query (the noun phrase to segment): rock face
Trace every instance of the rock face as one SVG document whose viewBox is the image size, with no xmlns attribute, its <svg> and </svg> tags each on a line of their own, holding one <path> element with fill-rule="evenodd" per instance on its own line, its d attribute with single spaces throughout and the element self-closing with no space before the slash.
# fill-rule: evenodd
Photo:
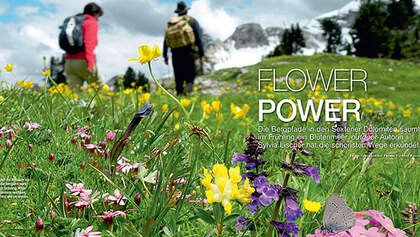
<svg viewBox="0 0 420 237">
<path fill-rule="evenodd" d="M 236 49 L 247 48 L 259 47 L 262 46 L 269 45 L 269 42 L 266 33 L 260 24 L 252 23 L 246 23 L 248 24 L 244 24 L 237 27 L 234 32 L 225 42 L 229 42 L 232 41 L 234 42 L 234 46 Z"/>
</svg>

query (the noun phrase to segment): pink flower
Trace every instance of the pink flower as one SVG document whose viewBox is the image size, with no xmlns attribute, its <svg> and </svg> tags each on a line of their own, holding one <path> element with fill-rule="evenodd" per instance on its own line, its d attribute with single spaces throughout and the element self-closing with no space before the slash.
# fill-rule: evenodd
<svg viewBox="0 0 420 237">
<path fill-rule="evenodd" d="M 42 126 L 38 123 L 33 123 L 25 122 L 24 126 L 22 127 L 26 128 L 27 131 L 31 131 L 35 129 L 37 129 Z"/>
<path fill-rule="evenodd" d="M 18 132 L 21 130 L 20 127 L 16 124 L 14 124 L 13 123 L 12 128 Z"/>
<path fill-rule="evenodd" d="M 55 158 L 55 157 L 54 153 L 50 153 L 49 158 L 50 162 L 54 162 Z"/>
<path fill-rule="evenodd" d="M 44 228 L 43 220 L 40 218 L 38 218 L 35 224 L 35 227 L 36 231 L 42 231 Z"/>
<path fill-rule="evenodd" d="M 389 233 L 389 236 L 393 236 L 397 237 L 402 236 L 406 236 L 405 232 L 401 230 L 394 227 L 392 220 L 388 217 L 384 216 L 384 213 L 376 210 L 367 210 L 369 211 L 360 212 L 364 215 L 371 217 L 370 222 L 376 225 L 373 227 L 381 227 L 386 230 L 387 233 Z"/>
<path fill-rule="evenodd" d="M 7 139 L 5 143 L 6 144 L 6 148 L 9 149 L 12 147 L 12 144 L 11 140 Z"/>
<path fill-rule="evenodd" d="M 105 201 L 107 200 L 110 201 L 114 201 L 115 204 L 120 204 L 118 205 L 124 206 L 125 204 L 124 200 L 128 199 L 127 198 L 121 195 L 120 191 L 117 189 L 115 189 L 114 192 L 114 196 L 108 196 Z"/>
<path fill-rule="evenodd" d="M 91 232 L 93 228 L 93 226 L 90 226 L 88 227 L 80 234 L 75 237 L 99 237 L 101 236 L 101 232 Z"/>
<path fill-rule="evenodd" d="M 56 217 L 56 213 L 54 211 L 50 211 L 50 213 L 53 219 L 54 218 Z"/>
<path fill-rule="evenodd" d="M 66 184 L 66 186 L 69 190 L 72 195 L 78 196 L 82 194 L 84 194 L 91 195 L 89 194 L 93 191 L 91 190 L 86 190 L 84 189 L 84 185 L 83 183 L 79 183 L 79 184 L 72 185 L 70 184 Z"/>
<path fill-rule="evenodd" d="M 96 216 L 92 216 L 95 218 L 103 218 L 105 223 L 109 226 L 111 226 L 113 224 L 113 220 L 112 218 L 119 215 L 124 218 L 126 217 L 126 213 L 122 211 L 117 211 L 113 212 L 112 210 L 109 211 L 104 213 L 104 215 Z"/>
<path fill-rule="evenodd" d="M 28 144 L 28 148 L 31 153 L 32 151 L 33 153 L 34 149 L 32 144 Z"/>
<path fill-rule="evenodd" d="M 108 141 L 113 141 L 114 137 L 115 138 L 116 135 L 117 134 L 111 131 L 108 131 L 106 134 Z"/>
<path fill-rule="evenodd" d="M 136 193 L 134 201 L 137 205 L 139 205 L 141 200 L 140 195 L 139 193 Z"/>
</svg>

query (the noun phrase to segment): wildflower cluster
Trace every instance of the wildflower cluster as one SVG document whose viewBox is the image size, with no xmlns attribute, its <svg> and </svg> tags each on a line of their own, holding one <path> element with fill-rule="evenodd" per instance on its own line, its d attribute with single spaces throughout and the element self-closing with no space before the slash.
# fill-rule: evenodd
<svg viewBox="0 0 420 237">
<path fill-rule="evenodd" d="M 16 83 L 20 88 L 25 89 L 31 89 L 33 85 L 33 82 L 31 81 L 26 81 L 28 82 L 22 81 L 17 81 Z"/>
<path fill-rule="evenodd" d="M 201 102 L 201 107 L 203 110 L 203 117 L 206 119 L 208 119 L 212 111 L 216 112 L 215 113 L 215 117 L 220 120 L 223 119 L 223 115 L 220 111 L 222 106 L 221 102 L 219 100 L 213 101 L 210 103 L 206 103 L 208 102 L 204 100 L 202 101 Z"/>
<path fill-rule="evenodd" d="M 244 104 L 243 108 L 236 106 L 232 103 L 230 107 L 231 111 L 231 115 L 232 114 L 235 116 L 232 118 L 237 119 L 243 117 L 245 117 L 248 112 L 250 108 L 249 105 L 245 104 Z"/>
<path fill-rule="evenodd" d="M 215 164 L 213 167 L 212 172 L 207 169 L 204 169 L 205 178 L 201 180 L 202 185 L 207 188 L 206 192 L 207 202 L 212 203 L 217 202 L 222 204 L 226 212 L 230 215 L 232 208 L 231 200 L 238 200 L 243 203 L 249 203 L 251 194 L 254 192 L 254 188 L 251 187 L 247 178 L 242 185 L 240 185 L 242 178 L 240 174 L 240 168 L 238 167 L 228 169 L 224 164 Z M 214 178 L 214 184 L 212 182 Z"/>
</svg>

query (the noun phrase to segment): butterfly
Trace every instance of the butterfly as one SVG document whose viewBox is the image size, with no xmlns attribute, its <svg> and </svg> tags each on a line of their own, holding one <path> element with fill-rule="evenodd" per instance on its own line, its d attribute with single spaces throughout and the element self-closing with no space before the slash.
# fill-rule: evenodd
<svg viewBox="0 0 420 237">
<path fill-rule="evenodd" d="M 380 199 L 385 196 L 389 195 L 391 192 L 392 191 L 387 191 L 383 192 L 379 190 L 376 190 L 376 191 L 380 197 L 378 198 Z"/>
<path fill-rule="evenodd" d="M 322 229 L 324 233 L 335 233 L 348 230 L 354 226 L 356 221 L 355 215 L 353 211 L 339 195 L 333 193 L 329 197 L 325 206 L 323 220 L 323 224 Z"/>
</svg>

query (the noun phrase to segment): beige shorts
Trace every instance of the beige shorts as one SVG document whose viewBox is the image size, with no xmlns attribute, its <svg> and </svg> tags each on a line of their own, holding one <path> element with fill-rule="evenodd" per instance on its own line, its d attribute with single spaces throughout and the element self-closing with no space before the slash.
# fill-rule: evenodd
<svg viewBox="0 0 420 237">
<path fill-rule="evenodd" d="M 86 60 L 82 59 L 66 59 L 65 66 L 66 80 L 70 89 L 74 91 L 80 91 L 80 87 L 82 86 L 85 81 L 89 84 L 93 82 L 97 83 L 97 84 L 101 85 L 103 84 L 98 75 L 97 69 L 95 65 L 95 69 L 93 73 L 89 73 L 87 70 L 87 64 Z"/>
</svg>

